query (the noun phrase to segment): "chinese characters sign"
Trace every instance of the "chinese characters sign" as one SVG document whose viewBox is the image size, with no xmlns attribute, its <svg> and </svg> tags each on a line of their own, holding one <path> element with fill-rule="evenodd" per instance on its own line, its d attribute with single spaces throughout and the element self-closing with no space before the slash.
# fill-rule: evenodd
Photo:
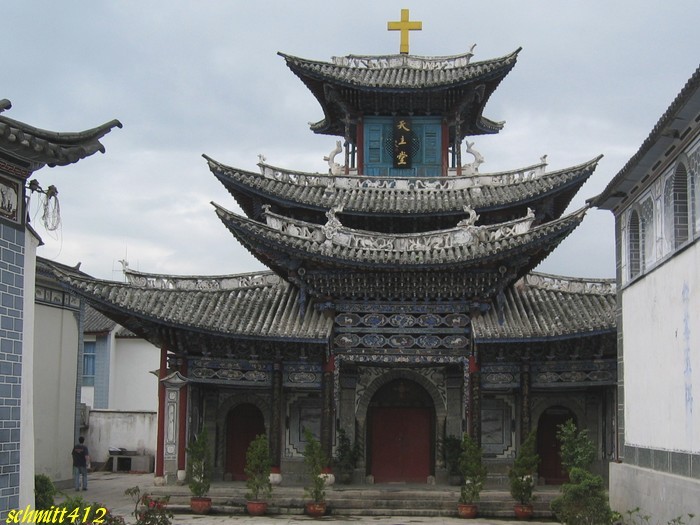
<svg viewBox="0 0 700 525">
<path fill-rule="evenodd" d="M 394 119 L 393 132 L 394 130 L 394 144 L 393 167 L 401 169 L 407 169 L 412 167 L 411 163 L 412 159 L 411 157 L 412 127 L 411 120 L 404 117 Z"/>
</svg>

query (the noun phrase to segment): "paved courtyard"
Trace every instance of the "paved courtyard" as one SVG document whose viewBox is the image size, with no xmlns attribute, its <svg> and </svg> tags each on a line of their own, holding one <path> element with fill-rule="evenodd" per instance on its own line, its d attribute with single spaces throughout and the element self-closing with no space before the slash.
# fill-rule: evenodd
<svg viewBox="0 0 700 525">
<path fill-rule="evenodd" d="M 340 525 L 345 524 L 401 525 L 418 524 L 465 524 L 464 519 L 439 517 L 432 518 L 420 517 L 371 517 L 349 516 L 331 516 L 320 519 L 314 519 L 299 515 L 276 515 L 256 518 L 245 516 L 217 515 L 203 516 L 181 513 L 177 513 L 172 522 L 176 524 L 211 525 L 228 523 L 263 525 L 269 524 L 282 525 L 308 524 L 315 522 L 327 522 Z M 68 496 L 79 495 L 89 502 L 97 502 L 105 505 L 114 513 L 124 516 L 128 524 L 136 523 L 132 514 L 135 502 L 123 493 L 128 488 L 138 485 L 145 492 L 153 485 L 153 474 L 140 474 L 98 472 L 89 474 L 89 491 L 76 493 L 71 488 L 64 491 Z M 523 523 L 515 520 L 476 519 L 467 521 L 472 525 L 506 525 Z M 540 525 L 545 522 L 528 521 L 529 525 Z"/>
</svg>

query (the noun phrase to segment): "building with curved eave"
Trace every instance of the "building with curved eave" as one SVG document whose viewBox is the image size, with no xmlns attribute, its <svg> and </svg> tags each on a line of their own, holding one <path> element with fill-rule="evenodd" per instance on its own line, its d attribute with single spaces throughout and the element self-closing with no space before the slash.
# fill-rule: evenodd
<svg viewBox="0 0 700 525">
<path fill-rule="evenodd" d="M 698 67 L 634 155 L 593 202 L 594 206 L 611 211 L 615 218 L 618 295 L 617 308 L 619 377 L 618 438 L 620 445 L 618 461 L 610 464 L 610 498 L 612 507 L 619 511 L 640 507 L 662 523 L 700 512 L 700 417 L 695 407 L 700 381 L 700 330 L 700 157 L 700 71 Z"/>
<path fill-rule="evenodd" d="M 5 116 L 12 106 L 9 100 L 0 98 L 0 246 L 2 250 L 0 265 L 0 294 L 2 298 L 0 309 L 0 441 L 2 445 L 0 456 L 0 520 L 4 520 L 11 509 L 23 508 L 34 503 L 35 439 L 42 441 L 43 421 L 55 423 L 48 430 L 54 442 L 71 446 L 77 438 L 79 423 L 72 417 L 58 418 L 58 414 L 72 416 L 75 412 L 75 396 L 58 396 L 62 385 L 75 383 L 75 361 L 66 356 L 68 367 L 52 367 L 57 361 L 43 362 L 37 358 L 38 366 L 34 367 L 35 317 L 36 249 L 42 241 L 29 223 L 27 215 L 28 195 L 39 191 L 48 199 L 55 195 L 53 186 L 42 189 L 36 181 L 30 179 L 35 172 L 45 167 L 68 166 L 105 149 L 101 139 L 115 127 L 121 127 L 120 121 L 113 120 L 95 128 L 80 132 L 57 132 L 41 129 Z M 35 368 L 47 376 L 41 390 L 35 383 Z M 46 410 L 45 417 L 38 413 L 35 433 L 35 406 Z M 58 294 L 62 307 L 65 291 Z M 48 398 L 52 401 L 44 406 L 41 402 Z M 37 334 L 37 344 L 41 344 L 41 335 Z M 56 452 L 46 449 L 47 455 Z"/>
<path fill-rule="evenodd" d="M 614 418 L 616 373 L 613 282 L 560 278 L 531 272 L 584 219 L 586 208 L 563 215 L 572 198 L 594 170 L 599 158 L 550 172 L 545 161 L 500 173 L 480 173 L 483 158 L 468 137 L 499 132 L 503 125 L 482 116 L 486 101 L 515 64 L 518 51 L 501 58 L 474 63 L 471 53 L 448 57 L 388 56 L 346 56 L 325 63 L 281 55 L 321 104 L 325 119 L 311 126 L 313 132 L 339 137 L 328 158 L 329 173 L 305 173 L 260 163 L 260 174 L 234 168 L 207 157 L 209 168 L 241 206 L 244 217 L 215 204 L 215 211 L 226 227 L 269 271 L 220 277 L 178 277 L 125 270 L 127 283 L 97 280 L 80 272 L 56 267 L 55 274 L 66 287 L 122 326 L 161 348 L 157 477 L 184 470 L 187 440 L 206 427 L 213 438 L 216 478 L 226 480 L 243 479 L 245 451 L 255 434 L 267 434 L 274 464 L 288 484 L 303 481 L 303 428 L 315 433 L 330 458 L 341 429 L 362 451 L 353 476 L 357 483 L 448 483 L 445 442 L 467 431 L 482 443 L 494 484 L 506 473 L 525 434 L 537 427 L 542 463 L 540 477 L 546 483 L 560 483 L 562 474 L 555 443 L 556 425 L 571 417 L 592 432 L 601 471 L 615 450 Z"/>
</svg>

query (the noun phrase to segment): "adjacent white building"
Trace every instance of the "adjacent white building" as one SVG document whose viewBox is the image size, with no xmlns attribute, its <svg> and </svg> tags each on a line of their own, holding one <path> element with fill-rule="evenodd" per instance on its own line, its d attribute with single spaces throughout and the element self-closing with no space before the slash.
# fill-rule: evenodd
<svg viewBox="0 0 700 525">
<path fill-rule="evenodd" d="M 663 115 L 639 150 L 594 201 L 595 206 L 613 211 L 616 222 L 618 299 L 618 434 L 621 446 L 618 461 L 610 466 L 610 495 L 612 508 L 622 512 L 638 507 L 662 523 L 682 515 L 700 512 L 700 92 L 700 67 Z"/>
<path fill-rule="evenodd" d="M 147 455 L 154 455 L 156 438 L 157 377 L 150 372 L 158 367 L 158 349 L 102 315 L 63 289 L 53 277 L 44 259 L 38 257 L 34 302 L 35 313 L 33 327 L 34 347 L 33 387 L 34 423 L 34 456 L 36 474 L 45 474 L 61 486 L 72 480 L 72 462 L 70 452 L 77 436 L 84 435 L 93 460 L 98 465 L 107 461 L 110 447 L 140 452 Z"/>
</svg>

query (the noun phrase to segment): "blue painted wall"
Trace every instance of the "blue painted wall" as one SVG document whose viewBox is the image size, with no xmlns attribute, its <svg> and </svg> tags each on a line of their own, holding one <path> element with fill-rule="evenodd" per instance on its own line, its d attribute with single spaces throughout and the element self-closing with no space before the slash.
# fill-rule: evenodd
<svg viewBox="0 0 700 525">
<path fill-rule="evenodd" d="M 0 520 L 4 521 L 9 510 L 17 508 L 19 503 L 20 423 L 22 356 L 24 253 L 25 233 L 24 228 L 10 225 L 4 221 L 0 221 Z"/>
</svg>

